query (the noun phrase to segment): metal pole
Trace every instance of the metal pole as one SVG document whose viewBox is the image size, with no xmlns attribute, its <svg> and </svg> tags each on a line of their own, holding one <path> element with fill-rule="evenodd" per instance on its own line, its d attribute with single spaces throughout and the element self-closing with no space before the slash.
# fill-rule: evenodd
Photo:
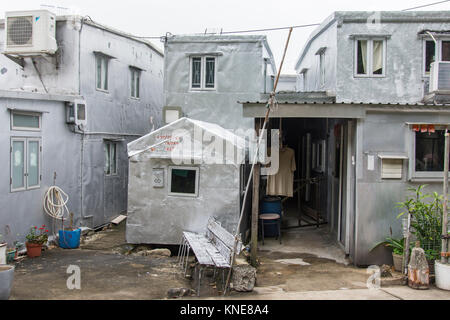
<svg viewBox="0 0 450 320">
<path fill-rule="evenodd" d="M 448 260 L 446 255 L 447 251 L 447 239 L 446 237 L 448 232 L 447 228 L 448 218 L 447 206 L 448 194 L 448 183 L 449 161 L 449 134 L 447 130 L 445 132 L 445 139 L 444 172 L 444 177 L 443 194 L 444 198 L 443 203 L 442 231 L 442 247 L 441 252 L 445 254 L 441 254 L 441 263 L 445 264 Z"/>
</svg>

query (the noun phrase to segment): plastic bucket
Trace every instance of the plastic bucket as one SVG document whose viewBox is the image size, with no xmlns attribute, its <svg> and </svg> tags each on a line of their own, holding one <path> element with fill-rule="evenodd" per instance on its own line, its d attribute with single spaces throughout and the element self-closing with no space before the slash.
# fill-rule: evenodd
<svg viewBox="0 0 450 320">
<path fill-rule="evenodd" d="M 79 247 L 80 243 L 81 228 L 73 231 L 63 230 L 59 230 L 59 245 L 61 248 L 68 249 L 74 249 Z"/>
<path fill-rule="evenodd" d="M 0 300 L 8 300 L 9 298 L 13 282 L 14 276 L 14 271 L 15 267 L 14 266 L 6 265 L 0 265 Z"/>
<path fill-rule="evenodd" d="M 440 262 L 436 260 L 435 263 L 435 282 L 437 287 L 444 290 L 450 290 L 450 264 L 443 264 Z"/>
</svg>

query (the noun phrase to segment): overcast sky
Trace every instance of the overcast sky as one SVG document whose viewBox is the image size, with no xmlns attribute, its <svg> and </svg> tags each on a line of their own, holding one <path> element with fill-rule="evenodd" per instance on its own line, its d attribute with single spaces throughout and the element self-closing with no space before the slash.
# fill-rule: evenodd
<svg viewBox="0 0 450 320">
<path fill-rule="evenodd" d="M 149 1 L 129 0 L 114 1 L 110 0 L 45 0 L 41 1 L 31 0 L 21 0 L 19 1 L 2 1 L 2 11 L 39 9 L 41 4 L 67 8 L 82 15 L 88 15 L 95 21 L 138 36 L 160 36 L 168 32 L 175 34 L 182 34 L 203 33 L 205 29 L 229 31 L 267 28 L 316 23 L 320 23 L 334 11 L 343 11 L 348 10 L 355 11 L 379 11 L 400 10 L 436 2 L 439 0 L 358 0 L 333 0 L 294 1 L 282 0 L 226 0 L 222 1 L 208 0 L 153 0 Z M 294 66 L 299 53 L 308 37 L 315 27 L 294 29 L 282 73 L 295 73 Z M 266 34 L 278 67 L 282 54 L 287 36 L 288 30 L 261 32 L 256 34 Z M 450 2 L 427 7 L 419 10 L 450 10 Z M 162 49 L 162 44 L 157 40 L 150 40 Z"/>
</svg>

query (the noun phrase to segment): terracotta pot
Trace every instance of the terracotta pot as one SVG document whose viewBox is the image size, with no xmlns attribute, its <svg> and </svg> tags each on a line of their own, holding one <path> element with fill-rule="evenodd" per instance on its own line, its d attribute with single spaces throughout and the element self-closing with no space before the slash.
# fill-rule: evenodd
<svg viewBox="0 0 450 320">
<path fill-rule="evenodd" d="M 27 254 L 27 256 L 31 258 L 40 256 L 41 254 L 42 248 L 42 244 L 38 244 L 26 242 Z"/>
</svg>

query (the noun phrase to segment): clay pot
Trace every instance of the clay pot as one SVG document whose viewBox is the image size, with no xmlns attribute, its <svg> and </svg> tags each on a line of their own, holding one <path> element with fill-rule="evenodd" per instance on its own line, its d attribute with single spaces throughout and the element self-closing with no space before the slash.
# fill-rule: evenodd
<svg viewBox="0 0 450 320">
<path fill-rule="evenodd" d="M 42 248 L 42 244 L 39 244 L 26 242 L 27 256 L 31 258 L 37 257 L 41 255 Z"/>
<path fill-rule="evenodd" d="M 403 255 L 400 255 L 392 253 L 394 268 L 396 271 L 401 272 L 403 271 Z"/>
</svg>

